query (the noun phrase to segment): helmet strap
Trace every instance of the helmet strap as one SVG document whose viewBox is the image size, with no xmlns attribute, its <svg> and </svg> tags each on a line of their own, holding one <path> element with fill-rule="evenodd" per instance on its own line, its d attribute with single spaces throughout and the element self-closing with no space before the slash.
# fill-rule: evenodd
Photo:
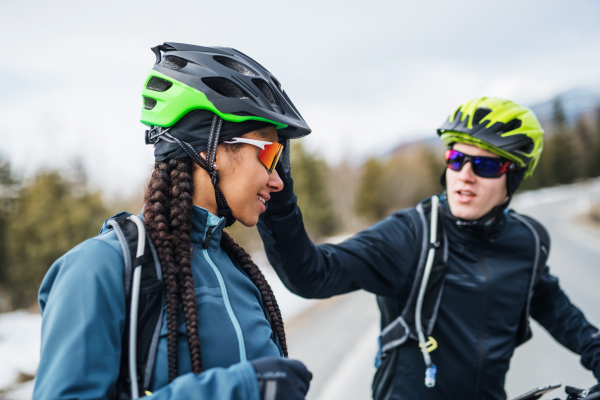
<svg viewBox="0 0 600 400">
<path fill-rule="evenodd" d="M 216 151 L 222 125 L 222 119 L 215 114 L 211 127 L 208 143 L 206 160 L 199 156 L 193 147 L 189 143 L 182 141 L 168 133 L 168 129 L 158 128 L 160 132 L 160 139 L 166 140 L 172 142 L 177 143 L 184 151 L 198 166 L 207 171 L 211 178 L 211 182 L 214 189 L 218 216 L 226 219 L 226 227 L 231 226 L 236 220 L 233 216 L 225 198 L 218 186 L 219 178 L 218 171 L 214 169 L 216 157 Z"/>
<path fill-rule="evenodd" d="M 214 163 L 216 159 L 216 152 L 223 121 L 218 115 L 214 115 L 208 140 L 207 155 L 207 162 L 209 169 L 207 169 L 211 177 L 211 181 L 214 187 L 218 216 L 226 219 L 226 227 L 231 226 L 236 220 L 233 216 L 231 211 L 223 194 L 218 187 L 219 177 L 218 173 L 214 168 Z"/>
</svg>

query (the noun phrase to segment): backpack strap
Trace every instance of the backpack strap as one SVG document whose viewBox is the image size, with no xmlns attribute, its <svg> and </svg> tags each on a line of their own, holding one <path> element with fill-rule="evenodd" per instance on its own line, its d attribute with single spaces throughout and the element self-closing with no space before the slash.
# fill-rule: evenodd
<svg viewBox="0 0 600 400">
<path fill-rule="evenodd" d="M 121 213 L 107 221 L 107 226 L 114 229 L 122 249 L 124 260 L 123 278 L 126 304 L 126 320 L 122 343 L 121 362 L 118 380 L 111 398 L 116 399 L 132 399 L 129 356 L 130 352 L 131 303 L 133 291 L 133 281 L 135 268 L 141 264 L 141 269 L 137 313 L 137 323 L 135 340 L 136 344 L 135 352 L 138 387 L 139 393 L 144 393 L 150 386 L 158 344 L 163 312 L 163 292 L 162 273 L 156 251 L 148 234 L 146 237 L 144 254 L 137 257 L 139 231 L 135 223 L 128 218 L 132 215 L 128 213 Z"/>
<path fill-rule="evenodd" d="M 545 269 L 550 247 L 550 237 L 546 229 L 537 221 L 530 217 L 516 213 L 513 209 L 507 212 L 513 217 L 525 225 L 530 231 L 534 237 L 535 253 L 526 305 L 523 310 L 519 324 L 517 335 L 517 346 L 529 340 L 532 336 L 529 323 L 530 307 L 535 288 L 541 277 Z"/>
<path fill-rule="evenodd" d="M 396 318 L 382 329 L 379 339 L 380 345 L 381 357 L 385 357 L 389 351 L 403 344 L 408 339 L 410 332 L 410 328 L 404 319 L 404 315 L 407 310 L 407 305 L 412 303 L 419 288 L 413 283 L 409 297 L 403 310 Z M 414 227 L 421 232 L 421 250 L 414 282 L 420 281 L 418 278 L 422 274 L 425 264 L 427 252 L 428 227 L 423 214 L 416 209 L 409 209 L 403 213 L 411 220 Z M 381 308 L 384 304 L 388 308 L 394 306 L 385 298 L 378 299 Z"/>
<path fill-rule="evenodd" d="M 406 214 L 411 220 L 413 224 L 421 234 L 421 250 L 410 294 L 401 313 L 390 323 L 382 329 L 380 339 L 381 357 L 385 357 L 388 352 L 405 343 L 409 338 L 418 341 L 419 339 L 415 325 L 416 306 L 424 276 L 429 250 L 434 247 L 433 262 L 424 293 L 421 314 L 421 319 L 424 336 L 428 336 L 432 333 L 441 301 L 448 258 L 448 241 L 445 233 L 442 228 L 442 221 L 438 217 L 437 226 L 437 241 L 430 245 L 431 200 L 427 199 L 419 204 L 416 208 L 408 210 Z M 390 303 L 380 300 L 380 307 Z"/>
</svg>

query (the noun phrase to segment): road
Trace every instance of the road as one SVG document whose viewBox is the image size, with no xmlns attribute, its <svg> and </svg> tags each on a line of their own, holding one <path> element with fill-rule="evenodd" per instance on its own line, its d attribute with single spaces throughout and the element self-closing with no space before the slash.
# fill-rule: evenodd
<svg viewBox="0 0 600 400">
<path fill-rule="evenodd" d="M 303 360 L 314 374 L 308 400 L 363 400 L 371 398 L 370 384 L 375 370 L 373 363 L 376 351 L 379 317 L 374 295 L 363 292 L 355 293 L 312 303 L 303 311 L 287 321 L 288 342 L 291 356 Z M 600 179 L 586 184 L 579 184 L 527 193 L 515 199 L 513 209 L 536 218 L 546 226 L 552 237 L 551 253 L 548 262 L 554 275 L 559 277 L 562 287 L 574 303 L 580 307 L 590 321 L 600 324 L 599 292 L 600 272 L 597 261 L 600 257 L 600 231 L 587 224 L 579 215 L 588 211 L 591 204 L 600 202 Z M 509 399 L 538 386 L 559 382 L 565 385 L 588 387 L 595 383 L 594 376 L 579 365 L 579 357 L 557 344 L 535 321 L 533 327 L 534 338 L 516 350 L 506 381 L 506 390 Z M 561 389 L 549 394 L 544 398 L 553 398 L 563 393 Z"/>
<path fill-rule="evenodd" d="M 367 400 L 371 398 L 370 384 L 375 371 L 374 365 L 379 327 L 379 315 L 374 296 L 363 291 L 326 300 L 303 300 L 287 291 L 269 266 L 263 252 L 252 256 L 262 269 L 276 294 L 286 325 L 290 357 L 301 359 L 314 374 L 307 400 Z M 581 185 L 574 185 L 527 193 L 516 198 L 513 207 L 518 211 L 536 218 L 548 228 L 552 238 L 552 245 L 549 264 L 553 273 L 560 278 L 562 286 L 573 302 L 583 310 L 590 321 L 600 324 L 599 292 L 600 272 L 597 261 L 600 257 L 600 230 L 585 223 L 579 215 L 587 212 L 591 204 L 600 203 L 600 179 Z M 572 386 L 589 387 L 595 383 L 592 374 L 579 366 L 579 357 L 560 347 L 535 321 L 532 325 L 534 338 L 516 350 L 507 378 L 506 389 L 510 399 L 535 387 L 557 382 Z M 15 391 L 0 393 L 0 398 L 17 400 L 31 398 L 33 381 L 14 386 Z M 28 340 L 38 354 L 39 340 Z M 35 371 L 36 359 L 26 368 L 21 369 Z M 559 396 L 557 391 L 547 395 L 548 399 Z"/>
</svg>

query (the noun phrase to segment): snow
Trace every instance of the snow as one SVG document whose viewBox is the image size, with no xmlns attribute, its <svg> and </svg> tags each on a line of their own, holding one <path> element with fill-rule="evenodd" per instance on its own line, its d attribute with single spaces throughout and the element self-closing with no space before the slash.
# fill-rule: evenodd
<svg viewBox="0 0 600 400">
<path fill-rule="evenodd" d="M 24 373 L 30 375 L 35 375 L 39 362 L 41 327 L 41 318 L 40 314 L 20 310 L 15 312 L 0 314 L 0 391 L 6 390 L 13 387 L 19 374 Z M 25 398 L 31 398 L 31 392 L 27 390 L 24 397 L 20 397 L 21 390 L 16 393 L 11 393 L 10 399 Z M 19 397 L 12 397 L 17 394 Z"/>
<path fill-rule="evenodd" d="M 20 384 L 16 383 L 18 375 L 22 373 L 34 376 L 36 372 L 39 360 L 41 333 L 41 315 L 37 313 L 30 313 L 24 310 L 20 310 L 13 312 L 0 314 L 0 400 L 12 400 L 31 399 L 33 391 L 34 381 L 30 381 Z M 284 321 L 289 320 L 314 304 L 317 300 L 307 300 L 293 294 L 287 290 L 267 261 L 266 257 L 263 252 L 252 255 L 253 260 L 260 267 L 273 290 L 281 310 Z"/>
<path fill-rule="evenodd" d="M 41 326 L 41 314 L 20 310 L 15 312 L 0 314 L 0 400 L 13 400 L 30 399 L 33 392 L 34 380 L 19 384 L 15 382 L 20 373 L 35 375 L 39 361 Z M 596 198 L 600 197 L 600 179 L 595 179 L 583 184 L 576 184 L 524 193 L 515 197 L 512 206 L 518 209 L 533 207 L 537 205 L 577 198 L 579 202 L 574 213 L 581 213 L 589 209 L 591 197 Z M 273 290 L 281 310 L 284 321 L 288 321 L 315 304 L 318 300 L 309 300 L 298 297 L 286 289 L 267 260 L 264 252 L 256 252 L 252 257 L 255 263 L 260 267 Z M 337 243 L 346 239 L 350 236 L 346 235 L 329 238 L 326 242 Z"/>
</svg>

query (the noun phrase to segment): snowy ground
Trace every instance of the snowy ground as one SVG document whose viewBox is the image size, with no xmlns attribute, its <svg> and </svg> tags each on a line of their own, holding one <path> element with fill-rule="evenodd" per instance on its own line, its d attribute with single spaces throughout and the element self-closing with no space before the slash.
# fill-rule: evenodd
<svg viewBox="0 0 600 400">
<path fill-rule="evenodd" d="M 41 319 L 40 315 L 21 310 L 16 312 L 0 314 L 0 398 L 9 399 L 31 398 L 32 383 L 17 385 L 17 379 L 25 375 L 34 376 L 39 362 L 39 349 L 41 325 Z M 10 389 L 22 389 L 14 392 Z M 2 393 L 10 390 L 12 393 Z"/>
<path fill-rule="evenodd" d="M 39 361 L 41 318 L 39 314 L 20 310 L 10 313 L 0 314 L 0 400 L 13 400 L 30 399 L 33 391 L 33 381 L 20 382 L 35 374 Z M 578 201 L 572 214 L 582 214 L 588 211 L 593 202 L 600 198 L 600 178 L 583 184 L 576 184 L 558 188 L 544 189 L 534 192 L 525 193 L 515 198 L 513 206 L 518 209 L 554 202 L 561 198 L 571 198 L 575 195 Z M 306 300 L 294 295 L 285 288 L 269 264 L 263 252 L 252 255 L 254 260 L 264 273 L 276 296 L 285 321 L 290 321 L 301 312 L 314 304 L 317 300 Z M 347 236 L 330 238 L 329 242 L 339 242 L 347 238 Z"/>
<path fill-rule="evenodd" d="M 18 383 L 19 379 L 23 380 L 27 376 L 34 376 L 39 362 L 41 319 L 40 314 L 20 310 L 15 312 L 0 314 L 0 400 L 12 400 L 31 399 L 33 390 L 33 381 Z M 284 321 L 288 321 L 314 303 L 317 300 L 307 300 L 294 295 L 285 288 L 268 262 L 264 253 L 253 254 L 253 259 L 263 272 L 274 292 L 281 310 Z"/>
</svg>

